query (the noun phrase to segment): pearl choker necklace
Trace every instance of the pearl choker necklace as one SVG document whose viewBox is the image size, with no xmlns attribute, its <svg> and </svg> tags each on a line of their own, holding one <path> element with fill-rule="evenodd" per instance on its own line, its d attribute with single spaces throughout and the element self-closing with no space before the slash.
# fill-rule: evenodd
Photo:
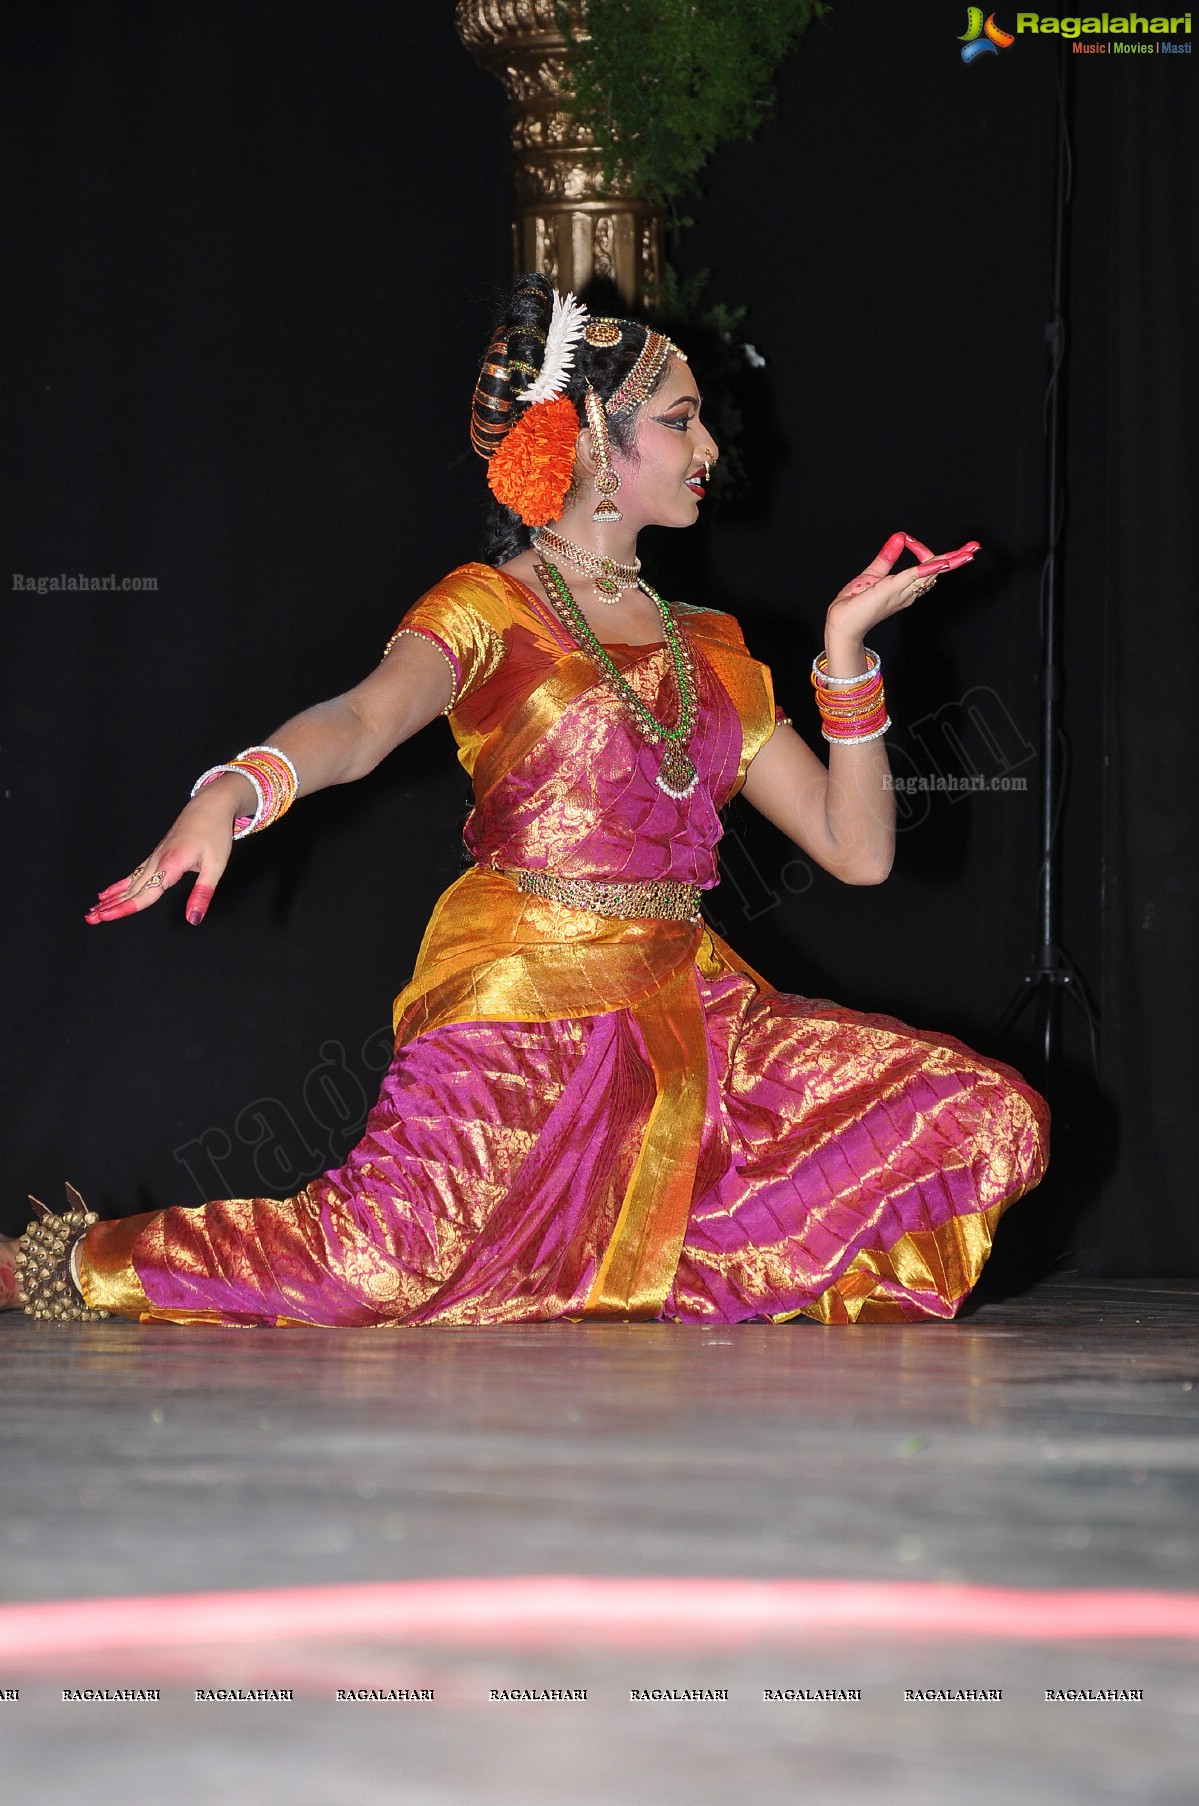
<svg viewBox="0 0 1199 1806">
<path fill-rule="evenodd" d="M 597 597 L 610 605 L 618 604 L 624 591 L 638 587 L 641 564 L 638 558 L 631 564 L 623 564 L 574 543 L 550 530 L 542 528 L 532 534 L 532 546 L 544 555 L 564 561 L 582 574 L 591 578 Z"/>
</svg>

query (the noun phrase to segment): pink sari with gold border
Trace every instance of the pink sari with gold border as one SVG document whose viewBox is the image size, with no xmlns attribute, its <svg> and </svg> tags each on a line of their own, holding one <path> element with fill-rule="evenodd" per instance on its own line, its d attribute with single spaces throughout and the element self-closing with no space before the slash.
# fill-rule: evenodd
<svg viewBox="0 0 1199 1806">
<path fill-rule="evenodd" d="M 678 880 L 707 889 L 716 884 L 720 816 L 777 720 L 769 672 L 749 655 L 733 617 L 714 611 L 674 608 L 694 655 L 699 711 L 691 748 L 700 779 L 690 797 L 671 798 L 653 780 L 659 756 L 540 600 L 504 573 L 473 563 L 451 573 L 408 612 L 400 626 L 426 634 L 450 657 L 460 681 L 450 723 L 476 798 L 464 837 L 475 863 L 437 902 L 410 982 L 394 1003 L 395 1055 L 361 1139 L 343 1162 L 288 1198 L 226 1198 L 95 1225 L 82 1246 L 81 1279 L 87 1302 L 146 1321 L 345 1326 L 649 1319 L 704 1323 L 808 1316 L 827 1323 L 952 1318 L 977 1280 L 1002 1211 L 1041 1179 L 1047 1157 L 1048 1107 L 1011 1067 L 982 1057 L 952 1037 L 773 989 L 703 923 L 608 919 L 521 892 L 504 871 L 520 868 L 585 879 Z M 610 647 L 629 682 L 669 722 L 675 689 L 664 647 Z"/>
</svg>

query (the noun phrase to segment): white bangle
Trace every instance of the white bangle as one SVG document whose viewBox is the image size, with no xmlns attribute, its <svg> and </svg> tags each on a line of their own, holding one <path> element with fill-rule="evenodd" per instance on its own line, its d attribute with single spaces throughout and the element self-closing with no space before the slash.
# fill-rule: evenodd
<svg viewBox="0 0 1199 1806">
<path fill-rule="evenodd" d="M 867 657 L 867 671 L 850 677 L 835 677 L 820 669 L 819 659 L 828 655 L 819 653 L 812 661 L 812 672 L 816 683 L 823 687 L 832 687 L 856 684 L 875 674 L 880 669 L 880 658 L 870 647 L 863 647 Z"/>
<path fill-rule="evenodd" d="M 253 815 L 248 820 L 244 817 L 235 818 L 246 821 L 246 825 L 234 831 L 233 840 L 240 840 L 256 830 L 266 813 L 268 802 L 265 786 L 256 774 L 245 768 L 222 764 L 212 767 L 201 775 L 191 789 L 190 796 L 194 798 L 200 789 L 208 782 L 225 772 L 235 772 L 250 781 L 258 801 Z"/>
<path fill-rule="evenodd" d="M 251 834 L 286 811 L 299 792 L 299 779 L 293 761 L 279 748 L 264 743 L 243 749 L 236 757 L 237 762 L 244 760 L 254 753 L 269 753 L 285 767 L 291 782 L 291 794 L 273 792 L 267 782 L 252 767 L 238 763 L 217 765 L 202 774 L 193 786 L 190 795 L 194 797 L 202 786 L 224 772 L 237 771 L 251 782 L 258 800 L 253 817 L 236 816 L 233 839 L 238 840 Z"/>
</svg>

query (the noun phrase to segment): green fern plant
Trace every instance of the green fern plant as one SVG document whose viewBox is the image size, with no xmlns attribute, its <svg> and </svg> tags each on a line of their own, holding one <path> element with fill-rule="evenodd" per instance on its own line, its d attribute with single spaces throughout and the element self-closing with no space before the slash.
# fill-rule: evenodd
<svg viewBox="0 0 1199 1806">
<path fill-rule="evenodd" d="M 692 0 L 555 0 L 562 35 L 580 49 L 572 64 L 573 89 L 561 101 L 578 123 L 589 129 L 602 155 L 605 180 L 663 209 L 669 226 L 672 258 L 676 256 L 681 229 L 693 222 L 678 211 L 680 197 L 696 192 L 703 169 L 720 143 L 753 137 L 774 110 L 777 69 L 809 25 L 832 10 L 826 0 L 725 0 L 724 10 Z M 766 361 L 739 330 L 747 310 L 710 300 L 707 270 L 685 282 L 668 259 L 659 288 L 648 299 L 654 322 L 687 347 L 704 387 L 705 413 L 723 448 L 712 491 L 717 503 L 747 492 L 753 485 L 742 454 L 744 385 Z"/>
<path fill-rule="evenodd" d="M 574 91 L 563 101 L 576 120 L 590 129 L 603 156 L 605 178 L 611 182 L 620 171 L 623 185 L 638 196 L 667 210 L 677 225 L 678 198 L 695 190 L 700 173 L 719 143 L 753 137 L 774 109 L 774 81 L 779 65 L 810 24 L 830 11 L 827 0 L 728 0 L 724 8 L 691 0 L 587 0 L 584 7 L 561 0 L 557 7 L 560 28 L 571 42 L 585 30 L 588 40 L 572 72 Z"/>
</svg>

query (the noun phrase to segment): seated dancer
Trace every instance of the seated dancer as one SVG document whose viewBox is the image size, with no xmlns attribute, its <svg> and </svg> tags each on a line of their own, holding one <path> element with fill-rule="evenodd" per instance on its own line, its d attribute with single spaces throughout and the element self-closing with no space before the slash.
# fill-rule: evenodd
<svg viewBox="0 0 1199 1806">
<path fill-rule="evenodd" d="M 645 526 L 687 527 L 696 521 L 717 452 L 684 351 L 638 320 L 595 318 L 533 273 L 520 279 L 485 355 L 474 396 L 472 436 L 499 504 L 489 562 L 457 567 L 408 610 L 369 676 L 198 779 L 187 806 L 141 867 L 101 893 L 86 920 L 101 924 L 150 907 L 190 872 L 189 921 L 201 921 L 236 838 L 266 828 L 301 794 L 360 778 L 440 713 L 447 717 L 475 794 L 464 836 L 473 864 L 438 900 L 409 983 L 394 1002 L 395 1054 L 361 1139 L 342 1163 L 286 1198 L 239 1197 L 97 1222 L 78 1196 L 4 1247 L 8 1302 L 59 1321 L 115 1313 L 145 1322 L 357 1326 L 609 1320 L 886 1322 L 953 1318 L 978 1278 L 1002 1212 L 1043 1177 L 1048 1108 L 1018 1073 L 947 1035 L 774 989 L 705 924 L 698 905 L 718 878 L 719 812 L 739 791 L 809 857 L 848 885 L 885 879 L 895 842 L 882 670 L 863 637 L 975 554 L 976 541 L 941 555 L 899 532 L 831 604 L 810 679 L 828 747 L 826 768 L 775 705 L 770 672 L 750 655 L 730 614 L 662 599 L 640 574 L 637 537 Z"/>
</svg>

